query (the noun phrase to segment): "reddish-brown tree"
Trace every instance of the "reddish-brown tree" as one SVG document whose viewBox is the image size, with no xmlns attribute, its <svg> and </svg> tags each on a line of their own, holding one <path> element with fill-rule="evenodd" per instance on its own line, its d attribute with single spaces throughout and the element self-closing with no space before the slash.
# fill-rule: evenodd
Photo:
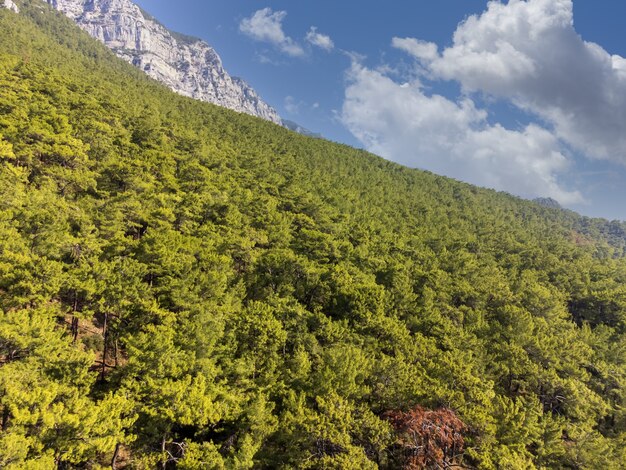
<svg viewBox="0 0 626 470">
<path fill-rule="evenodd" d="M 420 406 L 416 406 L 407 412 L 395 411 L 386 413 L 386 418 L 392 423 L 397 435 L 396 445 L 393 453 L 395 458 L 402 462 L 403 468 L 409 470 L 430 468 L 441 469 L 460 467 L 464 448 L 464 439 L 463 434 L 466 430 L 466 426 L 452 410 L 444 408 L 436 410 L 428 410 Z"/>
</svg>

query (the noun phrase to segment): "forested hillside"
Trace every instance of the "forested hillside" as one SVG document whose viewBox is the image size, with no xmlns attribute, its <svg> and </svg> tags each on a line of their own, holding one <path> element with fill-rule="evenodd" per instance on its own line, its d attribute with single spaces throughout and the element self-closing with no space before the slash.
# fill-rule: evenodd
<svg viewBox="0 0 626 470">
<path fill-rule="evenodd" d="M 10 469 L 176 468 L 181 469 L 389 469 L 446 468 L 523 469 L 535 468 L 620 469 L 626 465 L 626 270 L 624 224 L 590 219 L 404 167 L 348 147 L 300 135 L 264 121 L 176 95 L 129 66 L 38 0 L 19 1 L 20 15 L 0 8 L 0 467 Z"/>
</svg>

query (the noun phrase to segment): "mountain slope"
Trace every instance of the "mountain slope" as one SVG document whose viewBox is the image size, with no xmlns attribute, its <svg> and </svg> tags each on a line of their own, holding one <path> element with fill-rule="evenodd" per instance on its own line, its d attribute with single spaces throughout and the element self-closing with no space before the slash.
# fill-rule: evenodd
<svg viewBox="0 0 626 470">
<path fill-rule="evenodd" d="M 291 130 L 308 137 L 323 138 L 321 134 L 313 132 L 301 126 L 297 123 L 293 121 L 287 120 L 283 120 L 283 126 Z"/>
<path fill-rule="evenodd" d="M 394 164 L 359 150 L 295 134 L 268 122 L 176 95 L 127 64 L 40 1 L 17 1 L 21 14 L 0 10 L 0 464 L 5 468 L 340 468 L 544 468 L 619 469 L 626 460 L 626 341 L 626 267 L 622 224 L 590 219 Z"/>
<path fill-rule="evenodd" d="M 111 48 L 119 57 L 141 69 L 151 77 L 165 84 L 177 93 L 265 119 L 281 125 L 281 120 L 276 111 L 264 102 L 246 82 L 237 77 L 231 77 L 224 68 L 218 53 L 204 41 L 171 32 L 152 17 L 129 0 L 45 0 L 52 6 L 65 14 L 91 35 Z"/>
</svg>

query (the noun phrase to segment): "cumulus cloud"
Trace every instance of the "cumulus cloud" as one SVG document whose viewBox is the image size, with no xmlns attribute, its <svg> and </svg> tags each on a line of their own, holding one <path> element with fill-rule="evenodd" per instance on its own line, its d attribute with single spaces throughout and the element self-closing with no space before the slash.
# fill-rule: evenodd
<svg viewBox="0 0 626 470">
<path fill-rule="evenodd" d="M 572 0 L 510 0 L 507 4 L 491 1 L 484 13 L 470 17 L 457 28 L 451 46 L 443 50 L 441 54 L 433 53 L 433 48 L 411 38 L 399 39 L 397 44 L 412 55 L 435 77 L 459 82 L 467 92 L 478 92 L 509 100 L 519 107 L 539 117 L 548 123 L 559 138 L 588 157 L 612 160 L 626 165 L 626 60 L 618 55 L 611 55 L 597 44 L 584 41 L 574 29 Z"/>
<path fill-rule="evenodd" d="M 411 166 L 415 166 L 476 184 L 510 192 L 524 197 L 551 196 L 566 205 L 583 201 L 581 193 L 563 188 L 558 176 L 568 168 L 568 161 L 560 147 L 559 141 L 552 133 L 532 123 L 519 131 L 507 129 L 498 124 L 488 124 L 486 111 L 477 108 L 472 100 L 463 97 L 456 102 L 439 95 L 428 95 L 419 79 L 406 83 L 398 83 L 382 71 L 368 68 L 355 59 L 348 74 L 349 81 L 341 114 L 342 121 L 355 136 L 370 150 L 389 159 Z M 420 47 L 417 51 L 422 57 L 429 50 Z"/>
<path fill-rule="evenodd" d="M 374 70 L 358 65 L 350 70 L 342 118 L 349 128 L 369 149 L 411 166 L 417 166 L 479 184 L 509 191 L 524 196 L 548 195 L 565 204 L 581 201 L 581 194 L 563 187 L 562 179 L 568 175 L 568 160 L 572 159 L 570 152 L 592 159 L 601 159 L 626 164 L 626 59 L 618 55 L 612 55 L 595 43 L 585 41 L 574 29 L 573 0 L 509 0 L 508 2 L 490 1 L 482 14 L 470 16 L 457 27 L 450 46 L 440 50 L 436 44 L 409 37 L 393 37 L 392 46 L 405 52 L 415 60 L 415 66 L 407 84 L 400 83 L 389 65 Z M 507 129 L 500 124 L 488 124 L 485 110 L 477 109 L 476 97 L 499 100 L 515 106 L 537 123 L 522 128 Z M 460 85 L 463 97 L 453 100 L 428 93 L 420 81 L 432 84 L 438 81 L 451 81 Z M 376 86 L 384 88 L 387 94 L 377 93 Z"/>
<path fill-rule="evenodd" d="M 306 40 L 311 44 L 327 51 L 331 51 L 334 47 L 334 43 L 331 38 L 327 35 L 322 34 L 318 32 L 316 27 L 312 26 L 308 32 L 306 36 Z"/>
<path fill-rule="evenodd" d="M 283 29 L 282 23 L 288 13 L 285 11 L 274 11 L 269 7 L 257 11 L 250 17 L 242 20 L 239 26 L 240 31 L 257 41 L 270 43 L 286 54 L 295 57 L 303 56 L 305 53 L 302 47 L 290 37 L 286 35 Z"/>
</svg>

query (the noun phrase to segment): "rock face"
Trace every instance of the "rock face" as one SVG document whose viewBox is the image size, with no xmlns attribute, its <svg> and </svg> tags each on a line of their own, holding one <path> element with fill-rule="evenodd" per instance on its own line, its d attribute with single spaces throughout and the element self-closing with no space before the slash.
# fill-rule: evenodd
<svg viewBox="0 0 626 470">
<path fill-rule="evenodd" d="M 130 0 L 44 0 L 73 20 L 84 30 L 107 45 L 120 57 L 136 66 L 153 78 L 165 84 L 177 93 L 262 118 L 282 125 L 281 119 L 275 110 L 263 101 L 251 87 L 240 78 L 230 76 L 224 69 L 220 58 L 214 49 L 202 40 L 171 32 Z M 4 0 L 5 4 L 12 1 Z"/>
<path fill-rule="evenodd" d="M 3 0 L 1 4 L 0 2 L 0 6 L 4 6 L 6 8 L 15 12 L 15 13 L 19 13 L 19 9 L 15 3 L 11 0 Z"/>
</svg>

